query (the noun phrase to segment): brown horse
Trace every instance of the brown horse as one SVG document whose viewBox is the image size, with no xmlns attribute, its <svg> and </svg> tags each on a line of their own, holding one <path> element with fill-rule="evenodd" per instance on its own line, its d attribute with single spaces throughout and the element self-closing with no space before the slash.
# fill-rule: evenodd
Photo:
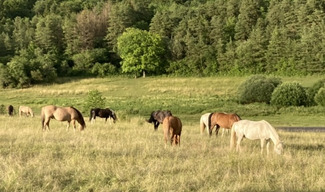
<svg viewBox="0 0 325 192">
<path fill-rule="evenodd" d="M 26 118 L 29 114 L 31 117 L 34 117 L 34 114 L 31 108 L 26 106 L 20 106 L 19 109 L 19 114 L 20 118 L 24 113 L 26 116 Z"/>
<path fill-rule="evenodd" d="M 237 114 L 233 113 L 219 113 L 215 112 L 217 113 L 211 113 L 209 117 L 209 122 L 208 124 L 210 136 L 212 135 L 212 132 L 215 125 L 216 127 L 216 135 L 217 135 L 220 128 L 229 129 L 231 129 L 234 122 L 241 120 L 241 119 Z"/>
<path fill-rule="evenodd" d="M 181 120 L 177 117 L 173 116 L 168 116 L 164 118 L 163 123 L 164 138 L 165 142 L 165 146 L 166 148 L 168 139 L 170 139 L 172 145 L 180 145 L 180 139 L 182 128 L 182 124 Z"/>
<path fill-rule="evenodd" d="M 86 127 L 84 119 L 82 115 L 76 108 L 72 107 L 59 107 L 52 105 L 47 105 L 49 106 L 44 106 L 41 111 L 42 125 L 42 130 L 46 130 L 46 127 L 49 131 L 49 123 L 51 118 L 55 119 L 59 121 L 68 121 L 67 129 L 68 128 L 69 128 L 71 120 L 73 122 L 73 126 L 75 130 L 76 129 L 75 122 L 77 120 L 80 125 L 80 131 L 84 130 L 85 126 Z"/>
<path fill-rule="evenodd" d="M 7 108 L 7 109 L 9 116 L 13 116 L 14 112 L 14 107 L 11 105 L 10 104 Z"/>
</svg>

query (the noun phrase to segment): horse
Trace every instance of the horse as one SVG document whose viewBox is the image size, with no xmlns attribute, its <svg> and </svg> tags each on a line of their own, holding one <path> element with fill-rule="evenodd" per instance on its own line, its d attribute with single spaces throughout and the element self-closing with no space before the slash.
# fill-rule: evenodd
<svg viewBox="0 0 325 192">
<path fill-rule="evenodd" d="M 14 107 L 11 105 L 10 104 L 7 108 L 7 109 L 9 116 L 13 116 L 14 111 Z"/>
<path fill-rule="evenodd" d="M 211 113 L 209 116 L 208 121 L 209 133 L 211 137 L 214 126 L 216 126 L 216 135 L 217 135 L 220 128 L 220 127 L 226 129 L 231 129 L 234 122 L 241 120 L 241 118 L 235 113 L 221 113 L 215 112 L 217 113 Z"/>
<path fill-rule="evenodd" d="M 154 130 L 157 130 L 160 123 L 163 124 L 163 119 L 164 121 L 165 117 L 172 116 L 172 115 L 171 111 L 167 110 L 166 111 L 162 110 L 156 110 L 158 111 L 153 111 L 150 116 L 149 120 L 146 121 L 149 123 L 153 123 L 154 125 Z"/>
<path fill-rule="evenodd" d="M 264 120 L 259 121 L 241 120 L 239 121 L 234 123 L 232 128 L 231 135 L 231 146 L 229 147 L 233 148 L 236 142 L 236 137 L 237 135 L 237 139 L 236 152 L 240 151 L 240 144 L 244 137 L 251 140 L 255 140 L 260 139 L 261 141 L 261 154 L 263 154 L 263 150 L 266 143 L 267 154 L 268 156 L 269 152 L 269 142 L 271 139 L 274 145 L 274 152 L 280 155 L 283 151 L 283 145 L 279 138 L 279 136 L 276 131 L 275 128 L 270 125 L 271 124 Z"/>
<path fill-rule="evenodd" d="M 163 123 L 163 127 L 165 144 L 165 148 L 166 148 L 168 139 L 170 139 L 172 145 L 179 145 L 180 147 L 180 140 L 182 128 L 182 124 L 181 120 L 177 117 L 173 116 L 168 116 L 164 118 Z"/>
<path fill-rule="evenodd" d="M 90 116 L 89 121 L 93 122 L 92 121 L 92 120 L 95 121 L 96 117 L 97 116 L 103 118 L 105 118 L 105 123 L 106 123 L 108 118 L 112 118 L 113 120 L 113 122 L 114 124 L 117 118 L 116 113 L 112 110 L 108 108 L 104 109 L 96 108 L 94 108 L 90 110 Z"/>
<path fill-rule="evenodd" d="M 27 118 L 29 114 L 31 117 L 34 117 L 34 114 L 31 108 L 26 106 L 19 106 L 19 115 L 21 118 L 22 114 L 25 114 Z"/>
<path fill-rule="evenodd" d="M 202 135 L 204 131 L 204 129 L 206 129 L 208 134 L 209 134 L 208 121 L 209 123 L 209 117 L 211 113 L 206 113 L 202 115 L 200 119 L 200 131 Z M 223 129 L 222 136 L 224 135 L 226 129 Z"/>
<path fill-rule="evenodd" d="M 52 105 L 50 105 L 42 107 L 41 112 L 42 125 L 42 129 L 43 131 L 47 129 L 50 130 L 49 126 L 50 118 L 55 119 L 59 121 L 68 121 L 67 130 L 70 126 L 70 122 L 72 121 L 73 123 L 74 131 L 76 128 L 75 121 L 77 121 L 80 125 L 80 131 L 84 130 L 86 126 L 84 119 L 80 111 L 73 107 L 60 107 Z"/>
</svg>

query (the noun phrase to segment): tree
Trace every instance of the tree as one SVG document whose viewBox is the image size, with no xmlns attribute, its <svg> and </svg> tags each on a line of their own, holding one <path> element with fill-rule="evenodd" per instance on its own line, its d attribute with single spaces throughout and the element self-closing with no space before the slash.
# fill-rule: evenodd
<svg viewBox="0 0 325 192">
<path fill-rule="evenodd" d="M 143 30 L 132 28 L 128 28 L 118 39 L 118 52 L 123 61 L 121 62 L 122 66 L 122 72 L 129 72 L 133 73 L 137 76 L 142 72 L 145 78 L 145 72 L 149 72 L 158 73 L 158 69 L 162 69 L 162 65 L 164 64 L 164 60 L 165 48 L 163 40 L 160 36 Z"/>
</svg>

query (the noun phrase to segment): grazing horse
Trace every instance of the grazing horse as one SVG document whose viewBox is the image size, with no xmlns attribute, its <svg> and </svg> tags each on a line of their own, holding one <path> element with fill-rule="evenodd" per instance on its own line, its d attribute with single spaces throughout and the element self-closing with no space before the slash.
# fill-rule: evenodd
<svg viewBox="0 0 325 192">
<path fill-rule="evenodd" d="M 167 116 L 163 121 L 163 128 L 164 134 L 165 146 L 166 148 L 168 139 L 170 139 L 172 145 L 180 145 L 180 140 L 182 128 L 182 124 L 181 120 L 177 117 L 173 116 Z"/>
<path fill-rule="evenodd" d="M 260 139 L 261 141 L 261 154 L 263 154 L 263 149 L 266 143 L 267 154 L 269 154 L 269 144 L 271 139 L 274 144 L 274 151 L 278 154 L 282 154 L 283 150 L 283 145 L 279 138 L 279 136 L 276 131 L 275 128 L 270 125 L 267 121 L 263 120 L 259 121 L 241 120 L 239 121 L 234 123 L 232 128 L 231 135 L 231 148 L 233 148 L 235 144 L 236 137 L 237 135 L 237 140 L 236 151 L 240 151 L 240 144 L 242 140 L 244 137 L 251 140 L 255 140 Z"/>
<path fill-rule="evenodd" d="M 154 130 L 157 130 L 160 123 L 164 124 L 163 123 L 163 119 L 164 121 L 165 117 L 172 116 L 172 115 L 171 111 L 167 110 L 168 111 L 158 110 L 157 111 L 153 111 L 150 116 L 149 120 L 146 121 L 149 123 L 153 123 L 154 125 Z"/>
<path fill-rule="evenodd" d="M 14 111 L 14 107 L 11 105 L 10 104 L 7 108 L 7 109 L 9 116 L 13 116 Z"/>
<path fill-rule="evenodd" d="M 217 113 L 211 113 L 209 116 L 209 120 L 208 124 L 210 136 L 212 135 L 212 132 L 215 125 L 216 127 L 216 135 L 217 135 L 220 128 L 220 127 L 226 129 L 231 129 L 234 122 L 241 120 L 241 119 L 237 114 L 233 113 L 219 113 L 215 112 Z"/>
<path fill-rule="evenodd" d="M 202 135 L 204 131 L 204 129 L 206 129 L 208 134 L 209 134 L 209 130 L 208 125 L 209 121 L 209 117 L 211 113 L 206 113 L 202 115 L 200 119 L 200 131 Z M 223 136 L 225 132 L 226 129 L 223 128 L 222 135 Z"/>
<path fill-rule="evenodd" d="M 32 117 L 34 117 L 34 114 L 31 108 L 26 106 L 19 106 L 19 115 L 21 118 L 22 114 L 25 114 L 27 118 L 28 114 L 29 115 Z"/>
<path fill-rule="evenodd" d="M 75 122 L 76 120 L 80 125 L 80 131 L 84 130 L 84 129 L 86 126 L 84 119 L 81 113 L 76 108 L 72 107 L 60 107 L 52 105 L 49 105 L 47 106 L 42 107 L 41 113 L 42 125 L 42 129 L 43 131 L 46 130 L 46 127 L 49 131 L 49 123 L 51 118 L 60 121 L 68 121 L 67 129 L 69 128 L 71 120 L 73 123 L 74 130 L 76 129 Z"/>
<path fill-rule="evenodd" d="M 117 118 L 116 113 L 110 109 L 108 108 L 104 109 L 96 108 L 95 108 L 90 110 L 90 116 L 89 121 L 95 121 L 96 117 L 97 116 L 103 118 L 105 118 L 105 123 L 106 123 L 108 118 L 112 118 L 113 120 L 113 122 L 114 124 Z"/>
</svg>

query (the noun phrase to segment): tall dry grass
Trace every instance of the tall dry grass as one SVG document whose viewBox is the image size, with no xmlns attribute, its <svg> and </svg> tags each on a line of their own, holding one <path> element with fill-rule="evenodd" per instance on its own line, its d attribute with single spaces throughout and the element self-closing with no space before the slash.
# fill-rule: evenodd
<svg viewBox="0 0 325 192">
<path fill-rule="evenodd" d="M 4 115 L 0 117 L 1 124 L 0 131 L 0 191 L 321 191 L 325 191 L 324 150 L 324 133 L 295 133 L 279 132 L 280 137 L 285 143 L 284 154 L 280 156 L 272 153 L 268 156 L 260 154 L 259 141 L 243 140 L 242 145 L 242 153 L 237 153 L 229 150 L 229 134 L 223 137 L 214 135 L 210 137 L 205 134 L 201 135 L 198 124 L 186 122 L 183 118 L 184 124 L 180 147 L 164 147 L 162 126 L 155 132 L 152 124 L 147 123 L 143 117 L 133 117 L 119 121 L 115 124 L 104 123 L 104 119 L 97 119 L 95 124 L 88 123 L 85 132 L 66 130 L 66 124 L 52 119 L 50 123 L 51 130 L 47 132 L 41 131 L 41 124 L 39 116 L 32 118 L 9 117 Z"/>
</svg>

